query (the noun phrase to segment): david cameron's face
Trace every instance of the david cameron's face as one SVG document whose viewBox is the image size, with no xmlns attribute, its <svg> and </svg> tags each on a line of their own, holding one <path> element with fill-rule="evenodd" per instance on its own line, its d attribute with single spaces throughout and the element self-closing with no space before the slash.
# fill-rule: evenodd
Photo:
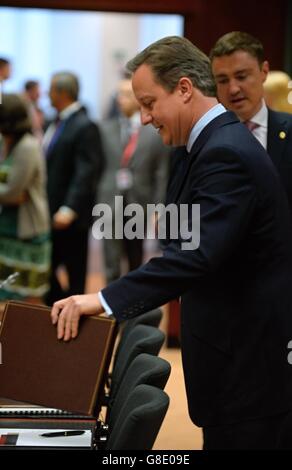
<svg viewBox="0 0 292 470">
<path fill-rule="evenodd" d="M 183 109 L 181 95 L 177 86 L 171 93 L 156 81 L 154 75 L 150 66 L 146 64 L 142 64 L 134 73 L 132 82 L 135 95 L 140 105 L 141 121 L 143 125 L 152 124 L 159 134 L 166 145 L 178 146 L 186 144 L 186 137 L 187 129 L 184 128 L 184 121 L 182 113 Z"/>
</svg>

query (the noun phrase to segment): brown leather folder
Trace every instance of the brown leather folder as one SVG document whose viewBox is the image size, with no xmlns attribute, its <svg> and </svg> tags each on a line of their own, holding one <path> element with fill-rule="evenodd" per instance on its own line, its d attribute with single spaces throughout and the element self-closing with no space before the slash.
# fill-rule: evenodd
<svg viewBox="0 0 292 470">
<path fill-rule="evenodd" d="M 57 339 L 56 332 L 56 327 L 52 325 L 50 317 L 50 308 L 36 305 L 10 301 L 6 305 L 0 329 L 1 362 L 0 367 L 0 397 L 73 412 L 97 417 L 104 391 L 104 387 L 116 334 L 116 323 L 113 319 L 99 316 L 81 317 L 79 334 L 76 339 L 66 342 Z"/>
</svg>

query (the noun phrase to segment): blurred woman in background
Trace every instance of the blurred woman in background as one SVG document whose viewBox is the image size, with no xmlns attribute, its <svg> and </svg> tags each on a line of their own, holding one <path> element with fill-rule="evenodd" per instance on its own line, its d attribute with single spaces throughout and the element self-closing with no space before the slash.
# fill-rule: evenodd
<svg viewBox="0 0 292 470">
<path fill-rule="evenodd" d="M 50 253 L 49 226 L 49 219 L 45 186 L 45 165 L 38 141 L 31 133 L 31 123 L 29 119 L 26 105 L 20 96 L 13 94 L 2 95 L 2 103 L 0 107 L 0 132 L 2 136 L 2 145 L 0 167 L 0 284 L 9 276 L 15 272 L 19 273 L 14 283 L 7 283 L 0 290 L 0 300 L 13 299 L 39 301 L 48 289 Z"/>
</svg>

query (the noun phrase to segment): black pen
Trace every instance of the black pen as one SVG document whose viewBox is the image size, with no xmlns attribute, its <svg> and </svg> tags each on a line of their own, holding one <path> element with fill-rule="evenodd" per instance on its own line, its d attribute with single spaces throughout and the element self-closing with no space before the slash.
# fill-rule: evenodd
<svg viewBox="0 0 292 470">
<path fill-rule="evenodd" d="M 81 435 L 85 433 L 85 431 L 79 431 L 75 430 L 77 431 L 73 431 L 55 432 L 50 432 L 41 434 L 40 436 L 45 437 L 61 437 L 72 436 Z"/>
</svg>

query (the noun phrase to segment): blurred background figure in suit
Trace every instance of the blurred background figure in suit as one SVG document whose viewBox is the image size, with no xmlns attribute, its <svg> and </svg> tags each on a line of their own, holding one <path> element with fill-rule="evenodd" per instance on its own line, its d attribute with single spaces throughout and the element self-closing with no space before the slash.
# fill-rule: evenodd
<svg viewBox="0 0 292 470">
<path fill-rule="evenodd" d="M 264 83 L 264 95 L 265 101 L 268 107 L 273 110 L 276 111 L 292 113 L 292 102 L 289 104 L 288 97 L 289 93 L 292 88 L 292 82 L 290 76 L 286 73 L 282 71 L 274 70 L 268 73 L 266 80 Z"/>
<path fill-rule="evenodd" d="M 0 97 L 4 90 L 3 89 L 3 85 L 4 81 L 10 78 L 11 74 L 11 64 L 9 60 L 5 58 L 1 57 L 0 58 Z M 0 135 L 0 161 L 3 157 L 3 140 L 1 134 Z M 1 99 L 0 102 L 1 104 Z"/>
<path fill-rule="evenodd" d="M 75 292 L 80 294 L 84 293 L 87 267 L 88 237 L 98 178 L 102 172 L 103 161 L 100 137 L 98 127 L 88 117 L 85 109 L 78 100 L 79 88 L 78 78 L 74 74 L 67 72 L 60 72 L 52 76 L 49 92 L 51 103 L 58 113 L 56 119 L 48 128 L 45 134 L 43 144 L 47 162 L 48 180 L 47 186 L 52 228 L 52 265 L 51 288 L 46 300 L 49 305 L 65 295 L 70 295 Z M 66 288 L 62 286 L 56 272 L 60 266 L 65 267 L 69 284 Z"/>
<path fill-rule="evenodd" d="M 291 163 L 292 147 L 292 114 L 274 111 L 268 108 L 264 99 L 264 86 L 269 70 L 269 64 L 265 57 L 263 45 L 258 39 L 245 32 L 234 31 L 226 34 L 218 39 L 210 53 L 213 74 L 215 79 L 218 99 L 226 108 L 234 112 L 240 120 L 243 121 L 267 151 L 279 173 L 284 187 L 288 196 L 290 209 L 292 212 L 292 167 Z"/>
<path fill-rule="evenodd" d="M 5 80 L 9 79 L 11 75 L 12 69 L 10 61 L 6 58 L 0 57 L 0 83 L 5 81 Z"/>
<path fill-rule="evenodd" d="M 44 115 L 42 111 L 39 106 L 38 102 L 41 95 L 39 82 L 34 80 L 27 80 L 24 85 L 24 98 L 27 104 L 28 110 L 32 125 L 32 131 L 39 141 L 41 143 L 43 137 Z"/>
<path fill-rule="evenodd" d="M 0 130 L 4 144 L 4 157 L 0 164 L 0 283 L 14 272 L 20 272 L 16 282 L 0 290 L 0 299 L 13 299 L 40 300 L 48 289 L 50 258 L 49 217 L 45 187 L 45 167 L 39 144 L 36 139 L 31 133 L 31 125 L 25 103 L 20 96 L 13 94 L 8 94 L 2 96 L 2 103 L 0 107 Z"/>
<path fill-rule="evenodd" d="M 101 126 L 102 142 L 106 163 L 106 169 L 101 182 L 98 193 L 98 202 L 110 204 L 114 217 L 115 196 L 123 196 L 123 207 L 118 208 L 119 212 L 124 210 L 125 205 L 132 203 L 138 203 L 143 207 L 145 215 L 147 204 L 164 202 L 168 177 L 169 160 L 168 156 L 169 150 L 162 142 L 154 128 L 141 126 L 139 108 L 138 103 L 133 93 L 130 75 L 126 74 L 118 85 L 117 100 L 120 115 L 103 122 Z M 132 270 L 140 266 L 143 260 L 143 239 L 136 238 L 129 240 L 125 237 L 119 240 L 114 237 L 115 219 L 113 216 L 113 238 L 103 240 L 106 281 L 110 282 L 120 277 L 123 269 L 120 261 L 125 260 L 127 264 L 125 271 Z M 128 219 L 123 217 L 123 228 Z M 146 225 L 146 215 L 144 221 Z"/>
</svg>

